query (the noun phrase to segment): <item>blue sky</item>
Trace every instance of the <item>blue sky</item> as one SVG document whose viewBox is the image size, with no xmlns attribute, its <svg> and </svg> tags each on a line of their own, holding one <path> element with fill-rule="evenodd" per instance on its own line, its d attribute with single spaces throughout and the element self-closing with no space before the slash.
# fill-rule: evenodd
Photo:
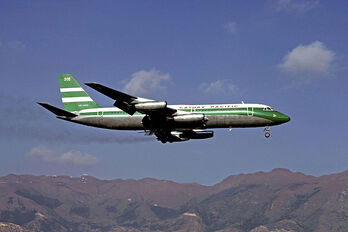
<svg viewBox="0 0 348 232">
<path fill-rule="evenodd" d="M 87 173 L 102 179 L 151 177 L 182 182 L 197 182 L 203 184 L 213 184 L 232 174 L 266 171 L 281 167 L 314 175 L 320 175 L 348 170 L 348 124 L 345 120 L 348 110 L 348 44 L 348 21 L 346 1 L 292 0 L 270 0 L 266 1 L 39 1 L 1 1 L 0 6 L 0 106 L 0 145 L 2 149 L 0 157 L 0 174 L 70 175 L 77 176 Z M 249 103 L 263 103 L 291 116 L 291 123 L 271 128 L 271 139 L 264 139 L 263 128 L 245 129 L 217 129 L 212 139 L 162 145 L 154 139 L 135 132 L 111 131 L 81 126 L 58 120 L 34 102 L 43 101 L 62 107 L 57 80 L 57 73 L 70 73 L 81 83 L 95 81 L 117 89 L 161 100 L 167 100 L 169 104 L 236 103 L 243 101 Z M 103 106 L 110 106 L 114 102 L 86 86 L 84 88 L 97 103 Z"/>
</svg>

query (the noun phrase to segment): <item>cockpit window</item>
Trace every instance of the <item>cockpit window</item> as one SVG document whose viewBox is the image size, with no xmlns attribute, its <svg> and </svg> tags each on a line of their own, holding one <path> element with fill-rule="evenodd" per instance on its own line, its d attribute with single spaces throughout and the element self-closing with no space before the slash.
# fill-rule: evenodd
<svg viewBox="0 0 348 232">
<path fill-rule="evenodd" d="M 272 111 L 274 110 L 270 107 L 266 107 L 262 110 L 267 111 Z"/>
</svg>

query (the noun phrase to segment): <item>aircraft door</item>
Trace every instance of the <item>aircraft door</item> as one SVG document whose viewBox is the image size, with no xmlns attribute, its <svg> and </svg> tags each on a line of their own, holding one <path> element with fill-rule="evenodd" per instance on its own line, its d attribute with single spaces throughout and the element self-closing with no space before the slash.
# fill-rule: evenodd
<svg viewBox="0 0 348 232">
<path fill-rule="evenodd" d="M 253 116 L 253 107 L 247 107 L 247 115 L 249 116 Z"/>
</svg>

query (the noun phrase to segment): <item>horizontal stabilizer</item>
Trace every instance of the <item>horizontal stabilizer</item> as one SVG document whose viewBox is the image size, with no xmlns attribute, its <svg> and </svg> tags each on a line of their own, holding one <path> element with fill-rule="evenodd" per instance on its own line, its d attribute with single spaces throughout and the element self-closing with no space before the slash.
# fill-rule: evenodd
<svg viewBox="0 0 348 232">
<path fill-rule="evenodd" d="M 115 100 L 130 103 L 134 100 L 138 98 L 122 92 L 112 89 L 97 83 L 84 83 L 88 86 L 105 95 Z"/>
<path fill-rule="evenodd" d="M 77 116 L 77 115 L 72 113 L 59 108 L 53 106 L 48 104 L 49 103 L 44 103 L 38 102 L 38 104 L 50 111 L 56 115 L 61 117 L 65 117 L 72 118 Z"/>
</svg>

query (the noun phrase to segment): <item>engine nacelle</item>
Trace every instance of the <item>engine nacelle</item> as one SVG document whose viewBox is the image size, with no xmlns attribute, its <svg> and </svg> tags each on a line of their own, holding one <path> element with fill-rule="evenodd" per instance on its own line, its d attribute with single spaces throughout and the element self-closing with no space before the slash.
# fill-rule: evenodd
<svg viewBox="0 0 348 232">
<path fill-rule="evenodd" d="M 167 106 L 167 102 L 164 101 L 160 102 L 154 101 L 152 102 L 148 102 L 138 103 L 134 105 L 134 106 L 137 111 L 144 112 L 154 111 L 161 110 L 165 109 Z"/>
<path fill-rule="evenodd" d="M 188 132 L 183 132 L 183 134 L 181 134 L 181 138 L 194 139 L 203 139 L 210 138 L 214 136 L 214 132 L 212 131 L 190 131 Z"/>
<path fill-rule="evenodd" d="M 168 142 L 179 142 L 186 141 L 190 139 L 205 139 L 213 137 L 214 133 L 213 131 L 183 131 L 181 132 L 177 131 L 173 131 L 169 134 L 172 135 L 168 137 Z"/>
<path fill-rule="evenodd" d="M 181 132 L 173 131 L 171 133 L 171 137 L 169 138 L 169 142 L 181 142 L 189 140 L 189 138 L 183 137 L 182 138 L 182 134 Z"/>
<path fill-rule="evenodd" d="M 182 115 L 174 116 L 173 119 L 174 122 L 180 124 L 195 124 L 201 125 L 199 124 L 204 124 L 207 119 L 204 114 L 189 114 L 185 115 Z"/>
</svg>

